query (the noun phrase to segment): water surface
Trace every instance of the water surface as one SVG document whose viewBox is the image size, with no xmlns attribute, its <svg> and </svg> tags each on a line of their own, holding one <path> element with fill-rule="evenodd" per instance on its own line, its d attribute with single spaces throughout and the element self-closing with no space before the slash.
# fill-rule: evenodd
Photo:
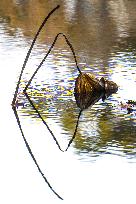
<svg viewBox="0 0 136 204">
<path fill-rule="evenodd" d="M 117 1 L 86 1 L 50 1 L 52 2 L 34 0 L 34 2 L 30 1 L 17 1 L 1 0 L 0 9 L 0 38 L 1 66 L 5 69 L 4 74 L 8 82 L 5 86 L 5 91 L 2 90 L 3 95 L 10 105 L 23 61 L 38 27 L 49 11 L 59 3 L 62 6 L 53 15 L 49 20 L 36 43 L 22 77 L 18 97 L 19 101 L 24 103 L 25 107 L 19 107 L 18 111 L 24 131 L 41 165 L 44 170 L 44 162 L 46 157 L 45 169 L 49 169 L 54 175 L 53 168 L 56 168 L 54 158 L 57 159 L 59 164 L 56 171 L 59 178 L 62 166 L 64 167 L 63 171 L 70 172 L 72 183 L 74 181 L 72 169 L 75 173 L 74 176 L 76 181 L 75 188 L 81 174 L 85 171 L 87 176 L 81 182 L 81 188 L 82 196 L 83 201 L 89 200 L 89 190 L 83 191 L 83 185 L 88 186 L 87 181 L 90 181 L 96 170 L 97 174 L 92 184 L 99 183 L 99 187 L 92 189 L 94 200 L 96 194 L 101 195 L 100 190 L 100 181 L 103 185 L 108 179 L 112 177 L 110 184 L 112 190 L 115 186 L 114 178 L 118 178 L 121 190 L 119 200 L 121 200 L 123 191 L 122 178 L 122 168 L 125 168 L 125 172 L 128 177 L 132 173 L 134 182 L 136 178 L 132 172 L 135 167 L 136 155 L 136 107 L 130 113 L 125 106 L 121 106 L 121 101 L 124 105 L 128 100 L 132 100 L 136 101 L 136 36 L 135 15 L 136 5 L 135 1 L 115 0 Z M 119 87 L 118 92 L 107 98 L 104 102 L 101 100 L 94 105 L 83 112 L 80 118 L 76 137 L 68 151 L 63 157 L 58 151 L 46 128 L 42 123 L 37 114 L 27 100 L 22 91 L 38 65 L 47 52 L 58 32 L 64 32 L 73 46 L 77 57 L 80 69 L 84 72 L 90 72 L 94 74 L 99 78 L 104 77 L 117 83 Z M 62 148 L 65 149 L 74 132 L 79 112 L 74 96 L 74 92 L 75 80 L 78 75 L 72 52 L 61 35 L 53 49 L 29 86 L 28 91 L 30 97 L 45 120 L 57 138 Z M 67 186 L 59 179 L 60 184 L 55 184 L 60 189 L 64 185 L 64 193 L 66 198 L 70 199 L 69 192 L 75 198 L 78 194 L 76 190 L 74 196 Z M 100 172 L 106 174 L 110 169 L 111 177 L 107 174 L 106 180 L 102 180 L 98 175 Z M 133 191 L 133 182 L 127 181 L 132 187 L 131 191 L 126 190 L 129 196 Z M 65 168 L 64 166 L 61 162 L 68 158 Z M 1 87 L 6 82 L 1 76 Z M 7 114 L 14 121 L 12 114 L 11 112 Z M 119 169 L 119 179 L 117 175 L 116 167 Z M 77 174 L 76 171 L 80 166 L 81 170 Z M 7 69 L 9 73 L 11 77 L 7 77 Z M 91 177 L 89 174 L 89 169 L 92 173 Z M 124 196 L 124 201 L 129 198 Z M 104 170 L 99 172 L 103 166 Z M 105 200 L 104 195 L 101 200 Z M 115 196 L 117 199 L 117 190 Z M 3 112 L 2 118 L 5 117 Z M 39 136 L 39 131 L 42 136 Z M 112 172 L 112 167 L 115 172 Z"/>
</svg>

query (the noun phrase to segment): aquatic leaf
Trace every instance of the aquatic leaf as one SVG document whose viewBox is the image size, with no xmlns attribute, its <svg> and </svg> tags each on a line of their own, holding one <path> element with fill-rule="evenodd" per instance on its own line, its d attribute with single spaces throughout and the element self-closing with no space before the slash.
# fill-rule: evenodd
<svg viewBox="0 0 136 204">
<path fill-rule="evenodd" d="M 78 106 L 81 110 L 88 108 L 91 104 L 92 105 L 99 100 L 102 96 L 104 92 L 104 88 L 100 85 L 99 80 L 96 79 L 93 75 L 85 73 L 81 73 L 83 74 L 79 74 L 76 80 L 75 85 L 75 96 L 76 102 Z"/>
<path fill-rule="evenodd" d="M 103 101 L 113 93 L 116 93 L 118 89 L 118 87 L 116 83 L 112 81 L 106 79 L 102 77 L 100 80 L 90 73 L 82 73 L 78 75 L 78 76 L 75 83 L 75 97 L 77 105 L 81 110 L 85 109 L 92 105 L 98 101 L 102 98 Z"/>
</svg>

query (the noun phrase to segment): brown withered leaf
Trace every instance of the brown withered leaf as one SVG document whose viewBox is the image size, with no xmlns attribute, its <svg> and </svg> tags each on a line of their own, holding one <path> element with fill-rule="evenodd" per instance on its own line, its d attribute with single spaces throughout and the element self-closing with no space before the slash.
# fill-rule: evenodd
<svg viewBox="0 0 136 204">
<path fill-rule="evenodd" d="M 80 73 L 76 80 L 75 85 L 75 96 L 76 102 L 78 106 L 81 110 L 85 109 L 97 102 L 102 96 L 104 92 L 104 88 L 100 85 L 99 80 L 94 77 L 93 75 L 85 73 L 82 73 L 81 75 Z"/>
<path fill-rule="evenodd" d="M 106 79 L 102 77 L 100 80 L 90 73 L 82 73 L 78 75 L 78 76 L 75 83 L 75 97 L 77 105 L 81 110 L 85 109 L 94 104 L 102 98 L 103 101 L 113 93 L 116 93 L 118 89 L 118 87 L 116 83 L 112 81 Z"/>
</svg>

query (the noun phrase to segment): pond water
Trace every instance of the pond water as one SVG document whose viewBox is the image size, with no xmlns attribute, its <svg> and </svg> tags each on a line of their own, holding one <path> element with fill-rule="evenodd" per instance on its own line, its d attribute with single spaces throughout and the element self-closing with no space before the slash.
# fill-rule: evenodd
<svg viewBox="0 0 136 204">
<path fill-rule="evenodd" d="M 88 202 L 97 203 L 135 203 L 136 201 L 134 188 L 136 180 L 135 172 L 136 166 L 136 107 L 134 106 L 130 112 L 127 108 L 127 102 L 130 100 L 136 101 L 136 27 L 135 23 L 136 17 L 136 2 L 127 0 L 105 1 L 99 0 L 95 1 L 91 0 L 79 1 L 75 0 L 51 1 L 42 0 L 24 1 L 18 0 L 14 1 L 6 0 L 1 0 L 0 9 L 0 60 L 1 74 L 0 78 L 2 99 L 1 100 L 1 140 L 2 170 L 1 176 L 3 192 L 2 203 L 56 203 Z M 63 32 L 67 37 L 73 46 L 76 54 L 79 66 L 82 72 L 90 72 L 100 79 L 102 76 L 117 83 L 119 88 L 117 93 L 111 95 L 104 102 L 100 100 L 92 106 L 82 112 L 79 121 L 76 136 L 67 152 L 61 152 L 56 145 L 47 128 L 43 123 L 23 93 L 23 90 L 37 67 L 48 51 L 55 37 L 59 32 Z M 76 103 L 74 96 L 74 92 L 75 80 L 78 74 L 72 53 L 64 38 L 60 36 L 44 63 L 35 76 L 27 90 L 29 96 L 35 105 L 37 109 L 56 137 L 62 149 L 66 149 L 68 143 L 74 133 L 78 117 L 80 111 Z M 49 180 L 54 189 L 65 199 L 61 202 L 51 191 L 38 172 L 22 140 L 20 131 L 10 104 L 12 100 L 22 65 L 35 34 L 43 19 L 58 3 L 61 7 L 51 16 L 35 44 L 26 67 L 23 73 L 19 89 L 18 99 L 24 106 L 19 106 L 17 110 L 24 134 L 28 141 L 34 155 L 45 175 Z"/>
</svg>

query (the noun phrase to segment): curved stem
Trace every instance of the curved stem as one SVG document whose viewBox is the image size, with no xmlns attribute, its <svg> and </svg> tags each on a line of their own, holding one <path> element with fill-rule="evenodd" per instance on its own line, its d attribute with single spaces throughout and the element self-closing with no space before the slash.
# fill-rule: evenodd
<svg viewBox="0 0 136 204">
<path fill-rule="evenodd" d="M 17 84 L 16 88 L 12 102 L 13 107 L 14 106 L 17 96 L 19 87 L 23 72 L 25 68 L 30 55 L 34 45 L 37 39 L 37 38 L 39 35 L 42 29 L 49 18 L 54 12 L 56 10 L 61 6 L 59 5 L 57 5 L 47 16 L 42 23 L 37 32 L 28 51 L 22 67 L 21 71 Z"/>
<path fill-rule="evenodd" d="M 59 199 L 63 200 L 63 199 L 53 188 L 50 184 L 49 182 L 42 171 L 37 161 L 34 156 L 34 154 L 33 154 L 31 149 L 24 135 L 21 125 L 18 114 L 16 108 L 13 108 L 14 113 L 18 124 L 20 130 L 24 141 L 28 151 L 32 158 L 34 162 L 37 167 L 39 172 L 43 178 L 44 180 L 47 184 L 51 190 Z"/>
<path fill-rule="evenodd" d="M 47 128 L 53 138 L 53 139 L 56 143 L 59 149 L 63 152 L 64 152 L 61 148 L 58 141 L 57 140 L 55 136 L 48 125 L 43 118 L 40 113 L 37 109 L 32 101 L 28 95 L 27 92 L 24 91 L 24 93 L 29 102 L 38 115 L 39 117 Z"/>
<path fill-rule="evenodd" d="M 25 91 L 26 91 L 28 87 L 31 83 L 33 79 L 37 73 L 38 71 L 41 67 L 48 56 L 53 48 L 59 36 L 62 35 L 65 39 L 71 50 L 73 54 L 75 61 L 77 69 L 81 75 L 81 73 L 82 73 L 78 65 L 75 53 L 73 47 L 65 35 L 66 34 L 60 33 L 58 33 L 54 39 L 54 40 L 47 53 L 44 58 L 43 58 L 41 62 L 38 66 L 28 82 L 24 90 Z"/>
<path fill-rule="evenodd" d="M 77 121 L 75 129 L 73 136 L 69 142 L 67 147 L 65 151 L 67 151 L 74 139 L 75 139 L 76 135 L 79 122 L 80 117 L 82 112 L 82 110 L 80 110 Z"/>
</svg>

